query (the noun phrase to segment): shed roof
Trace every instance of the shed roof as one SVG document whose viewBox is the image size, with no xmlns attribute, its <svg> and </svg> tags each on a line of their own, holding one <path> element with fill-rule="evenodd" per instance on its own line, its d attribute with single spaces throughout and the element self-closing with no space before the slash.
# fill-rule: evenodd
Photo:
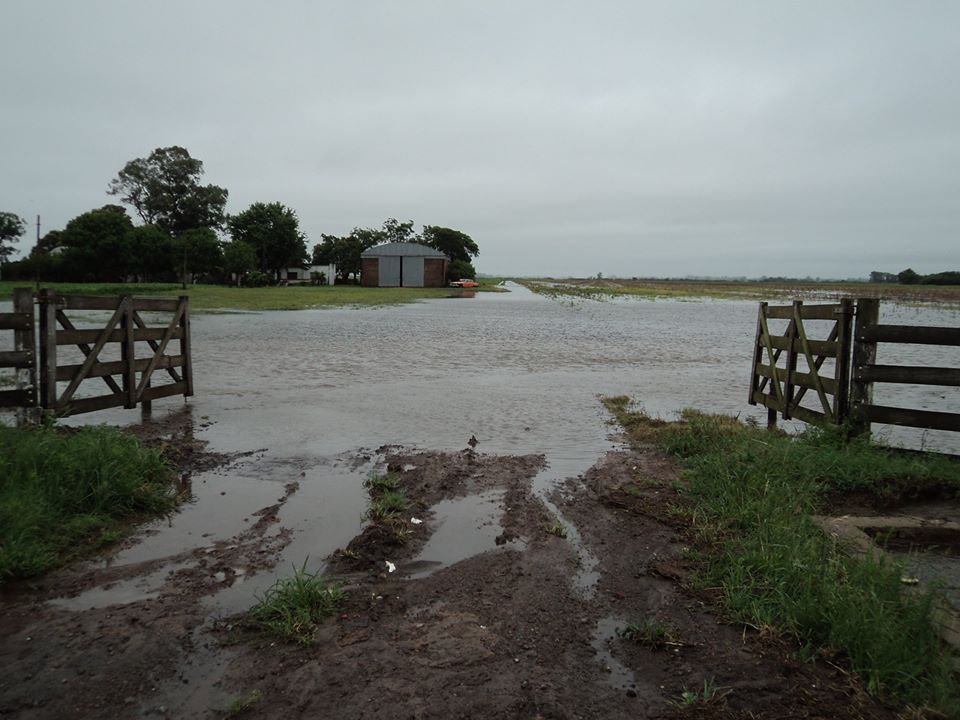
<svg viewBox="0 0 960 720">
<path fill-rule="evenodd" d="M 448 258 L 445 254 L 433 248 L 419 243 L 399 242 L 395 243 L 386 243 L 368 249 L 361 254 L 361 257 L 398 256 L 413 257 L 435 257 Z"/>
</svg>

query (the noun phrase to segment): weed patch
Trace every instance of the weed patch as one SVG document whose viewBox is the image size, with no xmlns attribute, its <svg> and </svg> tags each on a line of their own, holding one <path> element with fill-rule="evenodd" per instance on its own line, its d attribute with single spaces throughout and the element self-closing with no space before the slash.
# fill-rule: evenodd
<svg viewBox="0 0 960 720">
<path fill-rule="evenodd" d="M 547 527 L 546 532 L 551 535 L 564 539 L 567 537 L 567 529 L 559 520 Z"/>
<path fill-rule="evenodd" d="M 691 522 L 693 539 L 704 558 L 703 584 L 722 590 L 723 602 L 733 619 L 755 627 L 773 626 L 802 644 L 829 652 L 840 648 L 871 693 L 959 717 L 960 691 L 951 654 L 933 633 L 930 622 L 931 599 L 902 593 L 901 570 L 890 562 L 850 558 L 812 522 L 811 516 L 824 510 L 835 495 L 856 491 L 884 500 L 902 498 L 920 487 L 954 493 L 960 485 L 960 464 L 939 456 L 906 456 L 858 441 L 845 441 L 840 431 L 815 429 L 794 437 L 758 429 L 731 418 L 684 411 L 682 422 L 653 428 L 642 418 L 633 417 L 625 402 L 607 402 L 617 417 L 626 419 L 625 427 L 642 427 L 642 434 L 678 457 L 685 467 L 683 492 L 688 502 L 683 510 Z"/>
<path fill-rule="evenodd" d="M 262 701 L 263 697 L 262 691 L 255 689 L 246 695 L 232 699 L 223 711 L 224 717 L 229 718 L 233 718 L 241 716 L 253 708 Z"/>
<path fill-rule="evenodd" d="M 37 575 L 64 562 L 119 539 L 135 522 L 171 512 L 179 501 L 172 484 L 173 473 L 157 450 L 144 448 L 132 437 L 115 428 L 104 426 L 65 430 L 48 427 L 22 429 L 0 426 L 0 581 Z"/>
<path fill-rule="evenodd" d="M 329 581 L 321 574 L 307 572 L 305 560 L 303 567 L 295 568 L 292 576 L 279 579 L 269 588 L 248 613 L 247 625 L 290 642 L 305 645 L 313 642 L 318 626 L 324 619 L 337 613 L 343 605 L 346 595 L 339 585 Z"/>
</svg>

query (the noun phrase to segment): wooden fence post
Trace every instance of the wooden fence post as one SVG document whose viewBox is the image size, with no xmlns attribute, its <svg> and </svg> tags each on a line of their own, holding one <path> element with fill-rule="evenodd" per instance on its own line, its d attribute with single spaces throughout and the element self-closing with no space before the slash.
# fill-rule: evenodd
<svg viewBox="0 0 960 720">
<path fill-rule="evenodd" d="M 38 292 L 39 306 L 39 324 L 40 336 L 39 340 L 40 358 L 40 385 L 39 389 L 40 405 L 43 411 L 55 411 L 57 400 L 57 380 L 56 376 L 57 358 L 56 327 L 57 295 L 52 291 L 45 289 Z"/>
<path fill-rule="evenodd" d="M 853 434 L 858 435 L 870 435 L 870 423 L 863 416 L 860 406 L 866 404 L 872 404 L 873 390 L 873 382 L 857 379 L 857 370 L 861 367 L 875 364 L 877 348 L 876 342 L 870 342 L 865 339 L 867 330 L 879 323 L 879 300 L 862 298 L 857 301 L 852 360 L 852 377 L 850 383 L 850 416 L 853 421 Z"/>
<path fill-rule="evenodd" d="M 194 392 L 193 383 L 193 375 L 191 345 L 190 312 L 189 299 L 189 295 L 181 295 L 179 299 L 183 307 L 180 317 L 180 327 L 181 331 L 180 346 L 180 353 L 184 359 L 184 363 L 182 369 L 183 380 L 186 384 L 185 397 L 193 396 Z"/>
<path fill-rule="evenodd" d="M 133 302 L 131 296 L 125 295 L 120 298 L 120 303 L 125 303 L 124 312 L 120 320 L 121 327 L 123 334 L 123 340 L 121 344 L 121 359 L 123 364 L 122 385 L 124 397 L 124 407 L 128 409 L 135 407 L 137 399 L 136 366 L 136 358 L 134 340 Z"/>
<path fill-rule="evenodd" d="M 839 346 L 835 363 L 835 374 L 836 388 L 834 396 L 834 412 L 835 422 L 840 426 L 848 419 L 850 411 L 851 349 L 854 308 L 852 299 L 846 298 L 841 300 L 841 315 L 837 318 L 838 327 L 837 338 Z"/>
<path fill-rule="evenodd" d="M 37 397 L 36 354 L 34 326 L 34 317 L 33 294 L 31 288 L 14 288 L 13 293 L 13 312 L 29 314 L 30 318 L 28 329 L 14 331 L 14 350 L 29 353 L 30 361 L 28 368 L 19 368 L 15 371 L 16 389 L 29 393 L 29 406 L 18 408 L 16 415 L 17 426 L 22 427 L 35 422 L 37 415 L 36 405 Z"/>
</svg>

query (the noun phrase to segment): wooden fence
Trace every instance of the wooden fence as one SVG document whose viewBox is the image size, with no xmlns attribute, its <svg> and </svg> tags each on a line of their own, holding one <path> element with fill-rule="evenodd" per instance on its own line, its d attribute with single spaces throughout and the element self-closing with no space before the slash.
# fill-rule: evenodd
<svg viewBox="0 0 960 720">
<path fill-rule="evenodd" d="M 873 404 L 874 383 L 899 383 L 925 385 L 960 386 L 960 368 L 876 364 L 878 343 L 903 343 L 960 347 L 960 328 L 879 324 L 879 301 L 873 298 L 823 305 L 805 305 L 799 300 L 788 306 L 773 306 L 760 302 L 748 403 L 768 408 L 768 427 L 776 424 L 778 414 L 785 419 L 795 418 L 806 422 L 840 424 L 851 420 L 855 432 L 869 433 L 871 422 L 933 429 L 960 431 L 960 414 Z M 823 339 L 812 338 L 806 320 L 832 321 Z M 770 320 L 788 320 L 786 328 L 781 334 L 770 331 Z M 814 408 L 799 403 L 814 390 Z M 821 370 L 827 358 L 833 359 L 829 376 Z M 806 369 L 798 371 L 797 358 L 804 358 Z"/>
<path fill-rule="evenodd" d="M 5 406 L 38 407 L 61 416 L 83 413 L 114 407 L 134 408 L 139 404 L 147 410 L 154 399 L 176 395 L 191 396 L 193 392 L 189 304 L 188 296 L 171 299 L 136 298 L 132 296 L 96 296 L 62 295 L 50 290 L 41 290 L 36 294 L 37 317 L 35 322 L 32 294 L 29 289 L 16 289 L 15 294 L 15 313 L 0 315 L 0 328 L 10 327 L 18 333 L 14 352 L 0 354 L 0 362 L 20 363 L 27 377 L 18 377 L 18 389 L 8 392 Z M 111 313 L 105 324 L 94 328 L 78 328 L 69 312 L 78 311 L 107 311 Z M 146 311 L 170 313 L 172 318 L 152 328 L 140 313 Z M 77 396 L 81 385 L 86 388 L 98 379 L 109 389 L 107 394 Z M 119 360 L 101 359 L 101 353 L 112 344 L 119 344 Z M 66 346 L 79 348 L 81 362 L 71 362 L 60 350 Z M 158 369 L 170 377 L 170 382 L 154 384 Z M 39 353 L 34 352 L 34 324 L 39 328 L 36 334 Z"/>
<path fill-rule="evenodd" d="M 29 288 L 17 288 L 13 294 L 13 313 L 0 313 L 0 330 L 13 331 L 14 335 L 13 351 L 0 351 L 0 368 L 14 370 L 14 390 L 0 388 L 0 408 L 16 407 L 21 411 L 18 420 L 23 421 L 24 412 L 35 407 L 37 403 L 36 384 L 36 355 L 34 331 L 33 295 Z"/>
<path fill-rule="evenodd" d="M 959 347 L 960 343 L 960 328 L 879 324 L 879 300 L 862 298 L 858 303 L 853 352 L 853 371 L 851 387 L 852 417 L 867 433 L 872 422 L 941 430 L 960 431 L 960 414 L 875 405 L 873 401 L 873 384 L 877 382 L 960 387 L 960 368 L 916 366 L 877 365 L 878 343 L 900 343 Z"/>
</svg>

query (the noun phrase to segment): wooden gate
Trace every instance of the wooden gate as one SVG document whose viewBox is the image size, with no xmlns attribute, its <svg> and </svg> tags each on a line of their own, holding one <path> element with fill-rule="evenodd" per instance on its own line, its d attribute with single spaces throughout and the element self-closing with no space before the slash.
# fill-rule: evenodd
<svg viewBox="0 0 960 720">
<path fill-rule="evenodd" d="M 0 313 L 0 330 L 12 330 L 14 334 L 13 350 L 0 351 L 0 369 L 13 369 L 13 390 L 0 386 L 0 408 L 16 407 L 25 411 L 35 407 L 37 403 L 36 386 L 36 358 L 34 332 L 33 296 L 30 288 L 19 288 L 14 290 L 13 299 L 13 313 Z M 21 412 L 18 421 L 22 422 L 25 418 Z"/>
<path fill-rule="evenodd" d="M 49 290 L 42 290 L 37 294 L 39 314 L 39 392 L 40 406 L 59 415 L 71 415 L 120 406 L 131 408 L 142 402 L 147 408 L 153 399 L 176 395 L 192 396 L 193 388 L 190 337 L 189 300 L 187 296 L 171 299 L 61 295 Z M 68 311 L 112 311 L 109 320 L 99 328 L 78 328 L 68 315 Z M 110 393 L 93 396 L 78 397 L 77 392 L 83 382 L 98 379 L 105 384 Z M 172 318 L 157 327 L 150 327 L 141 315 L 142 310 L 172 313 Z M 82 362 L 65 364 L 59 356 L 59 347 L 76 346 L 81 352 Z M 101 354 L 108 344 L 119 344 L 119 360 L 100 360 Z M 172 381 L 157 385 L 152 382 L 158 369 L 164 371 Z M 171 353 L 173 340 L 178 346 L 176 355 Z M 57 383 L 66 384 L 61 391 Z"/>
<path fill-rule="evenodd" d="M 839 303 L 823 305 L 805 305 L 799 300 L 788 306 L 772 306 L 764 302 L 759 307 L 750 389 L 748 401 L 751 405 L 763 404 L 768 410 L 768 426 L 775 425 L 778 412 L 785 420 L 793 418 L 812 423 L 840 423 L 847 417 L 850 351 L 852 330 L 853 304 L 851 300 L 843 300 Z M 825 338 L 812 338 L 805 321 L 832 321 Z M 788 320 L 785 331 L 780 335 L 771 331 L 770 320 Z M 801 405 L 811 389 L 814 396 L 807 406 Z M 803 371 L 798 370 L 798 361 L 802 358 L 806 367 Z M 823 367 L 828 358 L 833 366 L 824 372 Z"/>
</svg>

